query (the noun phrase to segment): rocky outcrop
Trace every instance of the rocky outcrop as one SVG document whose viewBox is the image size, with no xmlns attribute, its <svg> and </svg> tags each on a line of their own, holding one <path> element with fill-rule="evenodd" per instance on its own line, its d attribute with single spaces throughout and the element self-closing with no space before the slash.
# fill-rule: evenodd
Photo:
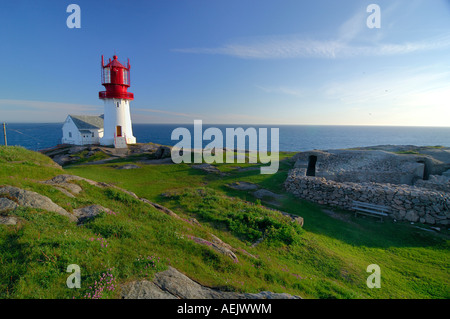
<svg viewBox="0 0 450 319">
<path fill-rule="evenodd" d="M 0 216 L 0 224 L 7 225 L 16 225 L 19 221 L 17 217 L 13 216 Z"/>
<path fill-rule="evenodd" d="M 403 220 L 413 222 L 419 222 L 434 225 L 450 225 L 450 193 L 443 192 L 414 186 L 376 183 L 364 183 L 338 182 L 326 179 L 322 177 L 306 177 L 302 172 L 297 169 L 293 169 L 289 173 L 284 185 L 287 191 L 292 193 L 298 197 L 304 199 L 324 205 L 329 205 L 346 209 L 351 210 L 353 200 L 386 206 L 390 208 L 390 216 L 397 220 Z"/>
<path fill-rule="evenodd" d="M 147 280 L 130 282 L 122 286 L 121 295 L 121 299 L 301 299 L 300 297 L 291 295 L 284 293 L 274 293 L 265 291 L 258 293 L 247 293 L 227 292 L 203 286 L 183 274 L 173 267 L 169 267 L 168 270 L 156 274 L 152 282 Z"/>
<path fill-rule="evenodd" d="M 283 198 L 283 195 L 277 194 L 265 189 L 260 189 L 256 191 L 253 194 L 256 198 L 261 199 L 269 198 L 272 199 L 279 200 Z"/>
<path fill-rule="evenodd" d="M 166 158 L 171 156 L 171 148 L 167 146 L 159 146 L 156 151 L 154 155 L 156 159 L 161 159 Z"/>
<path fill-rule="evenodd" d="M 228 185 L 227 186 L 234 189 L 239 190 L 247 191 L 248 190 L 254 190 L 258 189 L 258 185 L 252 183 L 246 182 L 235 182 Z"/>
<path fill-rule="evenodd" d="M 20 206 L 41 209 L 54 212 L 67 217 L 72 221 L 77 222 L 81 222 L 94 217 L 102 212 L 111 212 L 110 209 L 97 205 L 92 205 L 76 209 L 71 213 L 56 204 L 49 198 L 38 193 L 11 186 L 0 186 L 0 213 L 13 210 Z M 51 185 L 71 197 L 79 193 L 83 189 L 78 185 L 70 182 L 73 181 L 79 181 L 81 180 L 93 185 L 100 187 L 104 187 L 108 186 L 107 184 L 95 182 L 95 181 L 72 175 L 63 174 L 41 183 Z M 137 196 L 133 192 L 133 196 Z"/>
<path fill-rule="evenodd" d="M 222 172 L 216 167 L 212 165 L 207 163 L 202 163 L 204 164 L 197 164 L 190 166 L 195 169 L 199 169 L 204 171 L 208 173 L 216 174 L 224 176 L 226 174 Z"/>
<path fill-rule="evenodd" d="M 139 198 L 139 200 L 152 206 L 162 212 L 166 214 L 179 220 L 184 220 L 171 210 L 166 207 L 156 203 L 152 202 L 147 199 L 143 198 Z"/>
<path fill-rule="evenodd" d="M 72 175 L 59 175 L 52 179 L 41 183 L 51 185 L 56 189 L 57 189 L 63 193 L 67 196 L 73 198 L 82 191 L 82 188 L 78 185 L 70 182 L 71 180 L 75 180 L 75 178 L 73 177 L 68 177 Z"/>
<path fill-rule="evenodd" d="M 117 169 L 126 169 L 124 170 L 133 169 L 139 169 L 140 167 L 140 166 L 133 164 L 127 164 L 117 167 Z"/>
<path fill-rule="evenodd" d="M 220 241 L 213 242 L 206 240 L 205 239 L 193 236 L 189 236 L 187 237 L 191 239 L 198 244 L 208 246 L 219 253 L 224 255 L 230 257 L 233 261 L 238 262 L 238 258 L 237 257 L 232 250 L 233 248 L 230 246 L 224 243 L 220 240 Z"/>
<path fill-rule="evenodd" d="M 7 212 L 5 211 L 13 210 L 19 206 L 13 199 L 10 199 L 6 197 L 0 197 L 0 212 Z"/>
<path fill-rule="evenodd" d="M 71 221 L 75 221 L 78 219 L 72 214 L 71 214 L 47 197 L 32 191 L 30 191 L 10 186 L 0 186 L 0 196 L 6 197 L 14 202 L 20 206 L 35 208 L 55 212 L 61 215 L 68 217 Z"/>
<path fill-rule="evenodd" d="M 83 222 L 96 216 L 104 212 L 107 213 L 113 212 L 111 210 L 100 205 L 92 205 L 77 209 L 76 208 L 73 212 L 73 214 L 78 218 L 78 222 L 82 223 Z"/>
<path fill-rule="evenodd" d="M 45 183 L 53 185 L 64 185 L 72 181 L 84 181 L 88 183 L 89 184 L 97 186 L 103 183 L 101 183 L 91 180 L 81 177 L 75 175 L 61 174 L 62 175 L 58 175 L 53 178 L 49 180 L 44 182 Z"/>
</svg>

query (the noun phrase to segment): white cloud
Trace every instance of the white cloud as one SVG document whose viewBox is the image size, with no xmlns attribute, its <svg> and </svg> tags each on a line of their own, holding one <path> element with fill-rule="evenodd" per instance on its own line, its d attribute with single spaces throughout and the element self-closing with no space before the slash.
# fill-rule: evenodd
<svg viewBox="0 0 450 319">
<path fill-rule="evenodd" d="M 393 43 L 376 43 L 369 45 L 359 45 L 347 43 L 347 40 L 338 39 L 330 40 L 319 40 L 303 39 L 297 36 L 285 37 L 269 37 L 259 41 L 247 44 L 229 44 L 216 48 L 197 48 L 175 49 L 173 51 L 185 53 L 226 55 L 246 59 L 273 59 L 296 58 L 345 58 L 359 56 L 392 56 L 424 51 L 448 48 L 450 47 L 450 35 L 444 35 L 427 41 L 405 42 L 399 44 Z"/>
<path fill-rule="evenodd" d="M 275 59 L 298 58 L 323 58 L 327 59 L 344 58 L 359 56 L 392 56 L 425 51 L 450 48 L 450 33 L 445 33 L 426 40 L 422 40 L 395 42 L 381 42 L 390 26 L 382 27 L 374 32 L 366 26 L 367 13 L 362 9 L 345 21 L 337 28 L 336 35 L 327 39 L 313 39 L 298 35 L 288 35 L 257 37 L 232 42 L 219 47 L 207 48 L 186 48 L 172 49 L 176 52 L 198 54 L 225 55 L 245 59 Z M 392 18 L 394 12 L 401 15 L 398 9 L 401 3 L 394 2 L 383 10 L 383 19 L 390 21 L 390 25 L 396 20 Z"/>
<path fill-rule="evenodd" d="M 304 90 L 302 89 L 290 87 L 283 86 L 275 87 L 266 87 L 258 85 L 254 86 L 262 90 L 267 93 L 274 93 L 290 95 L 297 96 L 303 96 L 304 94 Z"/>
<path fill-rule="evenodd" d="M 186 53 L 205 54 L 212 54 L 227 55 L 247 59 L 271 59 L 284 58 L 307 57 L 313 57 L 334 58 L 338 52 L 342 49 L 342 43 L 335 41 L 325 41 L 307 40 L 295 37 L 286 37 L 270 37 L 247 44 L 242 44 L 236 43 L 230 44 L 217 48 L 198 48 L 174 49 L 173 51 Z"/>
</svg>

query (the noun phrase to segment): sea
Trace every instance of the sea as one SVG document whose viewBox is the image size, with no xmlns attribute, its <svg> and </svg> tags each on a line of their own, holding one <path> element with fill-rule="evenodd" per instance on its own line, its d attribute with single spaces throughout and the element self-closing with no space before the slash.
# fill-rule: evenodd
<svg viewBox="0 0 450 319">
<path fill-rule="evenodd" d="M 445 146 L 450 148 L 450 127 L 365 126 L 335 126 L 313 125 L 226 125 L 209 125 L 203 124 L 203 131 L 210 127 L 220 128 L 224 137 L 226 128 L 255 128 L 258 132 L 258 128 L 267 128 L 268 144 L 268 150 L 271 150 L 270 142 L 271 128 L 279 128 L 279 150 L 291 152 L 304 151 L 316 149 L 324 150 L 383 145 Z M 62 123 L 6 123 L 6 129 L 7 145 L 18 145 L 28 149 L 36 151 L 53 147 L 61 143 L 62 133 Z M 172 146 L 180 141 L 171 139 L 172 131 L 179 127 L 184 127 L 190 130 L 193 142 L 193 124 L 133 124 L 133 133 L 139 143 L 146 143 L 151 142 L 159 144 Z M 4 136 L 0 130 L 0 145 L 4 145 Z M 204 146 L 210 142 L 204 140 Z"/>
</svg>

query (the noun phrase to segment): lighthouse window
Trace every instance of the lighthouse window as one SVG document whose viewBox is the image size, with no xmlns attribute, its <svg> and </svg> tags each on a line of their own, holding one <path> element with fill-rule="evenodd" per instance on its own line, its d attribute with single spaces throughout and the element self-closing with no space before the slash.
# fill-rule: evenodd
<svg viewBox="0 0 450 319">
<path fill-rule="evenodd" d="M 128 85 L 129 84 L 128 81 L 128 70 L 124 69 L 123 72 L 123 76 L 124 84 Z"/>
<path fill-rule="evenodd" d="M 104 83 L 110 83 L 111 81 L 110 68 L 104 68 Z"/>
<path fill-rule="evenodd" d="M 118 109 L 119 107 L 119 102 L 116 102 L 116 105 Z"/>
</svg>

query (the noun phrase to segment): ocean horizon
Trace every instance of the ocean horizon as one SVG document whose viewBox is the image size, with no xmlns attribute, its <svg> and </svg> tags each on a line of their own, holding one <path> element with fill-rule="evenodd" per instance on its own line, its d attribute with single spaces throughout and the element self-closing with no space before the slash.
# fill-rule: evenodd
<svg viewBox="0 0 450 319">
<path fill-rule="evenodd" d="M 268 148 L 270 151 L 270 128 L 279 128 L 279 150 L 291 152 L 319 149 L 325 150 L 383 145 L 445 146 L 450 148 L 450 127 L 398 126 L 314 125 L 283 125 L 203 124 L 203 131 L 210 127 L 216 127 L 220 129 L 225 139 L 225 128 L 241 128 L 246 129 L 252 127 L 256 129 L 268 128 Z M 35 151 L 53 147 L 61 143 L 63 123 L 6 123 L 7 145 L 17 145 Z M 171 140 L 171 133 L 175 128 L 182 127 L 189 129 L 193 140 L 193 123 L 188 124 L 133 124 L 133 133 L 139 143 L 147 143 L 151 142 L 159 144 L 172 146 L 176 144 L 179 140 Z M 0 145 L 4 145 L 4 140 L 2 135 Z M 205 146 L 210 141 L 204 141 Z"/>
</svg>

